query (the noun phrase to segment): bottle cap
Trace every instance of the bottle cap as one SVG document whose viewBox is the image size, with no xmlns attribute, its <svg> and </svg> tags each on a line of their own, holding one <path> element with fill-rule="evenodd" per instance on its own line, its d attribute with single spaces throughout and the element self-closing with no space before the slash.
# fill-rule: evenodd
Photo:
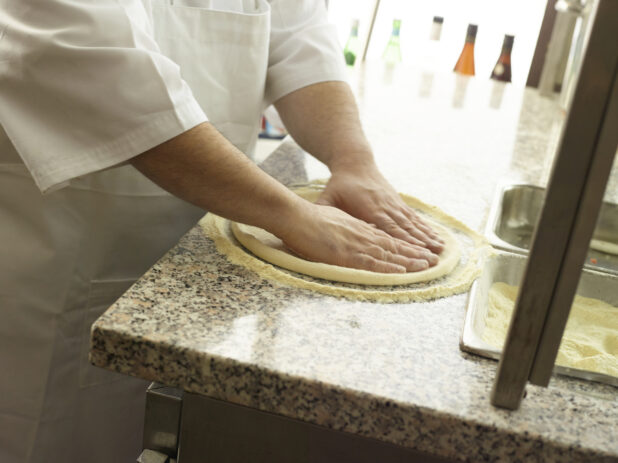
<svg viewBox="0 0 618 463">
<path fill-rule="evenodd" d="M 514 37 L 515 36 L 506 34 L 504 37 L 503 48 L 508 49 L 512 49 L 514 41 Z"/>
<path fill-rule="evenodd" d="M 466 37 L 466 41 L 469 42 L 474 42 L 475 39 L 477 34 L 478 26 L 475 24 L 469 24 L 467 30 Z"/>
<path fill-rule="evenodd" d="M 439 41 L 441 37 L 442 27 L 443 23 L 443 19 L 442 17 L 434 16 L 431 26 L 429 37 L 430 40 L 435 41 Z"/>
<path fill-rule="evenodd" d="M 392 35 L 397 36 L 399 36 L 400 33 L 401 21 L 400 19 L 394 19 L 393 22 L 393 26 Z"/>
</svg>

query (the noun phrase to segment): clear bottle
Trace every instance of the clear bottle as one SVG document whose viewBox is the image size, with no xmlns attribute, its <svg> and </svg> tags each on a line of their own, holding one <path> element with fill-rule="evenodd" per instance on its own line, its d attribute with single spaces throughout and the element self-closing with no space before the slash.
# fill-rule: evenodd
<svg viewBox="0 0 618 463">
<path fill-rule="evenodd" d="M 354 66 L 360 49 L 360 42 L 358 36 L 359 20 L 354 18 L 352 25 L 351 32 L 344 49 L 344 55 L 347 66 Z"/>
<path fill-rule="evenodd" d="M 389 64 L 393 64 L 401 62 L 402 58 L 400 46 L 400 36 L 401 20 L 397 19 L 393 19 L 393 27 L 391 35 L 382 56 L 383 61 Z"/>
<path fill-rule="evenodd" d="M 458 73 L 466 75 L 475 76 L 474 47 L 478 26 L 474 24 L 469 24 L 467 30 L 465 44 L 453 70 Z"/>
<path fill-rule="evenodd" d="M 419 96 L 424 97 L 430 96 L 434 78 L 434 74 L 439 71 L 442 63 L 442 52 L 440 42 L 444 18 L 439 16 L 434 16 L 432 22 L 429 35 L 429 39 L 424 45 L 424 52 L 420 58 L 421 74 L 419 92 Z"/>
<path fill-rule="evenodd" d="M 491 78 L 500 81 L 507 82 L 511 82 L 511 53 L 514 41 L 514 36 L 510 35 L 505 35 L 502 47 L 501 53 L 492 71 Z"/>
<path fill-rule="evenodd" d="M 436 71 L 438 70 L 441 59 L 440 41 L 441 37 L 443 22 L 444 21 L 443 17 L 438 16 L 434 16 L 432 20 L 428 41 L 424 45 L 424 52 L 421 58 L 420 66 L 424 69 L 432 71 Z"/>
<path fill-rule="evenodd" d="M 434 16 L 432 22 L 430 33 L 429 40 L 436 43 L 440 41 L 441 37 L 442 28 L 444 20 L 444 18 L 440 16 Z"/>
</svg>

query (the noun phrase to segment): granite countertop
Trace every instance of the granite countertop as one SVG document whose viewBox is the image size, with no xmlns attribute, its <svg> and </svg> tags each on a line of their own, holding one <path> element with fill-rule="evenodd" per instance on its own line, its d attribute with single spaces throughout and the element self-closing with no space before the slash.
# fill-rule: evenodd
<svg viewBox="0 0 618 463">
<path fill-rule="evenodd" d="M 520 409 L 512 412 L 491 407 L 489 399 L 497 363 L 459 351 L 459 341 L 465 314 L 466 294 L 421 303 L 389 304 L 359 302 L 318 294 L 272 282 L 227 261 L 197 225 L 96 322 L 93 328 L 91 358 L 94 365 L 342 431 L 370 437 L 455 460 L 545 462 L 618 461 L 618 390 L 610 386 L 555 376 L 547 389 L 529 385 Z M 478 78 L 428 74 L 402 67 L 389 74 L 379 69 L 356 72 L 352 77 L 366 131 L 383 172 L 399 190 L 436 205 L 481 233 L 498 184 L 505 181 L 545 184 L 564 115 L 556 102 L 539 96 L 537 92 Z M 328 176 L 326 168 L 302 152 L 291 140 L 260 163 L 263 168 L 286 184 Z M 615 165 L 610 192 L 618 192 Z"/>
</svg>

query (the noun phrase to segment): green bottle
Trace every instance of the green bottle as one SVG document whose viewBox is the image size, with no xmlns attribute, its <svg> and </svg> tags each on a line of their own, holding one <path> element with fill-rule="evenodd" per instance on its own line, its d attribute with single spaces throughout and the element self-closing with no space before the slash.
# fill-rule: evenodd
<svg viewBox="0 0 618 463">
<path fill-rule="evenodd" d="M 350 66 L 354 66 L 360 48 L 360 44 L 358 34 L 359 20 L 354 18 L 352 25 L 351 32 L 344 49 L 344 55 L 346 64 Z"/>
<path fill-rule="evenodd" d="M 400 46 L 400 32 L 401 20 L 397 19 L 394 19 L 392 32 L 388 43 L 386 47 L 382 56 L 383 61 L 389 64 L 394 64 L 402 61 Z"/>
</svg>

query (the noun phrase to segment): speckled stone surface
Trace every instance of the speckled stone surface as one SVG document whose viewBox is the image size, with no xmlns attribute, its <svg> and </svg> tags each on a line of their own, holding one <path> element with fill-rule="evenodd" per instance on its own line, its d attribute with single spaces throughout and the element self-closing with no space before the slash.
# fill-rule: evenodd
<svg viewBox="0 0 618 463">
<path fill-rule="evenodd" d="M 497 363 L 459 351 L 459 343 L 467 298 L 465 294 L 424 303 L 384 304 L 349 301 L 280 285 L 226 261 L 198 226 L 194 228 L 97 321 L 93 329 L 91 359 L 98 366 L 342 431 L 383 440 L 453 460 L 515 462 L 567 462 L 618 461 L 618 388 L 555 376 L 547 389 L 529 385 L 520 409 L 511 413 L 490 406 L 489 397 Z M 453 75 L 431 76 L 402 68 L 392 75 L 383 75 L 378 71 L 352 75 L 352 84 L 359 97 L 364 123 L 382 171 L 400 191 L 416 196 L 445 210 L 478 231 L 482 231 L 498 184 L 507 180 L 545 184 L 564 115 L 555 102 L 539 97 L 538 93 L 480 79 L 459 78 Z M 288 184 L 327 176 L 328 171 L 289 143 L 261 164 L 265 170 Z M 616 166 L 608 198 L 616 191 Z"/>
</svg>

